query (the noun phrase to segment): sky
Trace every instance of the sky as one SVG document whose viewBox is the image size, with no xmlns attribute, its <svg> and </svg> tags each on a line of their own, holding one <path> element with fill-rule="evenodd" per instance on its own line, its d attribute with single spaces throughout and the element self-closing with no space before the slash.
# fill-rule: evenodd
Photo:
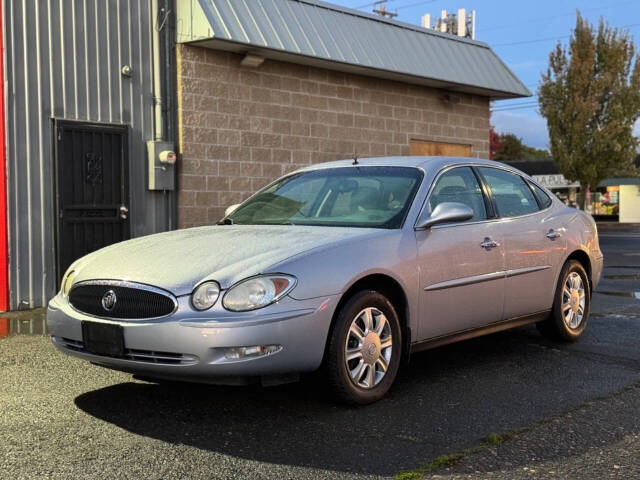
<svg viewBox="0 0 640 480">
<path fill-rule="evenodd" d="M 488 43 L 500 57 L 528 88 L 535 95 L 541 73 L 546 70 L 550 53 L 559 41 L 566 45 L 576 20 L 576 10 L 579 9 L 585 18 L 595 25 L 602 16 L 612 27 L 627 27 L 640 51 L 640 0 L 539 0 L 535 1 L 513 0 L 387 0 L 387 10 L 398 12 L 397 20 L 419 25 L 423 14 L 430 13 L 433 21 L 440 16 L 441 10 L 456 12 L 460 8 L 476 11 L 476 39 Z M 535 97 L 494 102 L 491 122 L 499 133 L 513 133 L 522 138 L 525 144 L 538 148 L 548 148 L 548 137 L 545 120 L 539 115 Z M 374 0 L 328 0 L 333 3 L 370 12 L 373 7 L 369 6 Z M 636 135 L 640 137 L 640 121 L 635 128 Z"/>
</svg>

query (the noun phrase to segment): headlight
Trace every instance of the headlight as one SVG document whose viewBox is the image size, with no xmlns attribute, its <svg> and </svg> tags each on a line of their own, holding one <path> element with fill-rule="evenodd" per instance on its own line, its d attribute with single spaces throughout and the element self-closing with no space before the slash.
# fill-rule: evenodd
<svg viewBox="0 0 640 480">
<path fill-rule="evenodd" d="M 212 307 L 216 302 L 219 296 L 220 291 L 220 287 L 218 283 L 213 281 L 203 283 L 196 288 L 192 294 L 192 304 L 195 309 L 200 310 L 206 310 Z"/>
<path fill-rule="evenodd" d="M 74 270 L 67 272 L 63 278 L 61 284 L 61 292 L 63 296 L 67 296 L 70 290 L 76 275 L 76 273 Z"/>
<path fill-rule="evenodd" d="M 296 283 L 295 277 L 284 275 L 264 275 L 266 276 L 255 277 L 244 280 L 230 288 L 223 297 L 223 307 L 232 311 L 246 311 L 253 310 L 265 307 L 277 301 L 291 291 Z"/>
</svg>

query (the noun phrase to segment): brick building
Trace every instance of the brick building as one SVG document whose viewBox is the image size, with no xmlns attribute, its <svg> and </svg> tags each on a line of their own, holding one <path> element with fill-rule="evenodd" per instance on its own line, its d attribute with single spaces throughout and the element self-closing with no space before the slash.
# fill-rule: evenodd
<svg viewBox="0 0 640 480">
<path fill-rule="evenodd" d="M 486 44 L 368 15 L 314 0 L 275 0 L 271 2 L 234 2 L 230 0 L 186 0 L 178 2 L 178 45 L 177 50 L 179 150 L 182 154 L 178 166 L 178 223 L 180 227 L 208 224 L 221 218 L 226 207 L 239 202 L 280 175 L 309 164 L 346 158 L 356 153 L 359 157 L 422 154 L 441 154 L 488 158 L 490 100 L 530 95 L 526 89 Z"/>
</svg>

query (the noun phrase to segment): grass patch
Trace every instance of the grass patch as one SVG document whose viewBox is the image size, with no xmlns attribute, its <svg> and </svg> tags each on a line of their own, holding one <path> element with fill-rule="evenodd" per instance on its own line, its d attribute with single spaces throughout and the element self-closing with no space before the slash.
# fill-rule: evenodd
<svg viewBox="0 0 640 480">
<path fill-rule="evenodd" d="M 490 435 L 483 439 L 481 443 L 484 445 L 489 446 L 494 446 L 499 445 L 508 440 L 508 435 L 503 435 L 496 433 L 491 433 Z"/>
<path fill-rule="evenodd" d="M 466 449 L 458 453 L 442 455 L 425 464 L 415 469 L 402 472 L 395 475 L 395 480 L 417 480 L 422 478 L 427 474 L 454 465 L 467 455 L 479 453 L 493 446 L 499 445 L 511 438 L 512 434 L 503 434 L 493 433 L 482 439 L 479 445 Z"/>
<path fill-rule="evenodd" d="M 413 470 L 402 472 L 395 475 L 395 480 L 416 480 L 421 478 L 426 474 L 453 465 L 462 459 L 465 453 L 457 453 L 455 454 L 448 454 L 442 455 L 425 464 Z"/>
<path fill-rule="evenodd" d="M 492 433 L 481 440 L 479 444 L 473 447 L 469 448 L 457 453 L 442 455 L 425 464 L 415 469 L 402 472 L 395 475 L 395 480 L 415 480 L 422 479 L 426 474 L 455 465 L 459 462 L 466 456 L 484 451 L 492 447 L 500 445 L 536 428 L 562 418 L 569 414 L 585 410 L 590 408 L 598 402 L 600 402 L 617 397 L 626 392 L 634 390 L 640 390 L 640 383 L 635 383 L 615 392 L 605 395 L 579 405 L 555 414 L 526 426 L 515 429 L 501 434 L 497 433 Z"/>
</svg>

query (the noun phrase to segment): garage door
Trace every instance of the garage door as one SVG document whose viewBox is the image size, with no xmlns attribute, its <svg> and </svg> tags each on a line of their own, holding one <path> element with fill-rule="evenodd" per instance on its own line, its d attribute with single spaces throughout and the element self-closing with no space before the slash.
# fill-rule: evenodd
<svg viewBox="0 0 640 480">
<path fill-rule="evenodd" d="M 411 155 L 428 156 L 447 156 L 470 157 L 472 156 L 472 149 L 471 145 L 437 142 L 415 140 L 411 140 L 410 150 Z"/>
</svg>

